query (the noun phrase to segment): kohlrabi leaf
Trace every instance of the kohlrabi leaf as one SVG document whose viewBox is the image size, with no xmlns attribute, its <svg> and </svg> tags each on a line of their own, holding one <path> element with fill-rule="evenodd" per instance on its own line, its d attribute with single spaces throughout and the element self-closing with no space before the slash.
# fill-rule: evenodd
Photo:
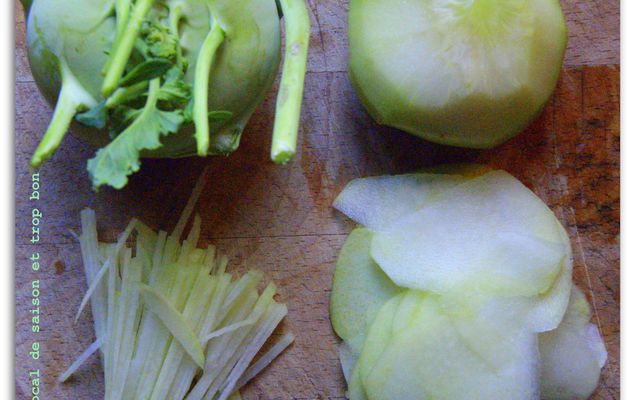
<svg viewBox="0 0 630 400">
<path fill-rule="evenodd" d="M 127 183 L 128 175 L 138 170 L 140 166 L 140 151 L 155 149 L 161 146 L 160 140 L 161 136 L 176 132 L 183 121 L 182 111 L 163 111 L 157 108 L 157 103 L 159 91 L 159 79 L 155 79 L 150 83 L 149 96 L 145 106 L 135 120 L 107 146 L 99 150 L 94 158 L 88 161 L 88 170 L 92 178 L 93 186 L 97 188 L 105 184 L 109 185 L 115 188 L 122 188 Z"/>
<path fill-rule="evenodd" d="M 400 286 L 443 293 L 467 290 L 503 296 L 533 296 L 546 292 L 551 286 L 560 272 L 563 259 L 567 250 L 558 232 L 556 218 L 543 202 L 517 180 L 505 172 L 495 171 L 463 183 L 441 194 L 430 204 L 413 213 L 402 218 L 383 231 L 374 233 L 371 252 L 374 259 L 396 284 Z"/>
<path fill-rule="evenodd" d="M 607 359 L 606 348 L 596 325 L 590 323 L 591 315 L 590 307 L 582 292 L 574 286 L 571 295 L 571 299 L 565 316 L 560 325 L 554 330 L 539 335 L 539 341 L 541 360 L 541 399 L 546 400 L 587 400 L 597 387 L 601 371 Z"/>
<path fill-rule="evenodd" d="M 108 116 L 106 108 L 106 102 L 104 101 L 87 111 L 82 113 L 77 114 L 75 117 L 76 120 L 84 125 L 92 127 L 99 129 L 103 129 L 107 122 Z"/>
<path fill-rule="evenodd" d="M 396 295 L 401 289 L 395 285 L 372 259 L 369 253 L 370 246 L 373 234 L 369 229 L 359 228 L 350 233 L 339 255 L 333 281 L 332 292 L 330 302 L 330 317 L 335 331 L 342 339 L 347 340 L 364 334 L 369 322 L 388 299 Z M 353 349 L 358 352 L 361 344 L 359 340 L 358 347 Z"/>
<path fill-rule="evenodd" d="M 232 117 L 232 113 L 228 111 L 211 111 L 209 112 L 208 113 L 208 120 L 212 122 L 220 122 L 225 121 Z"/>
<path fill-rule="evenodd" d="M 172 68 L 172 63 L 167 59 L 160 59 L 156 58 L 147 60 L 137 65 L 123 77 L 120 79 L 120 86 L 124 87 L 133 85 L 145 81 L 154 79 L 163 75 Z"/>
<path fill-rule="evenodd" d="M 180 104 L 185 104 L 190 99 L 192 91 L 191 85 L 184 80 L 184 74 L 180 68 L 171 68 L 166 74 L 164 82 L 160 88 L 158 98 L 161 101 L 165 101 Z"/>
</svg>

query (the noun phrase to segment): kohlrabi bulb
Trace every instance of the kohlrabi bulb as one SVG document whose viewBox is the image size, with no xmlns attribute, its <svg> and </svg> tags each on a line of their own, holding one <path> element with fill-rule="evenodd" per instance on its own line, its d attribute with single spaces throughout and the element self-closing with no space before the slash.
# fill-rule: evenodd
<svg viewBox="0 0 630 400">
<path fill-rule="evenodd" d="M 366 109 L 379 123 L 395 127 L 437 143 L 474 148 L 487 148 L 495 146 L 523 131 L 541 111 L 554 90 L 561 68 L 567 41 L 567 31 L 559 0 L 351 0 L 349 18 L 350 77 Z"/>
<path fill-rule="evenodd" d="M 23 0 L 27 15 L 27 43 L 31 68 L 36 82 L 46 99 L 56 106 L 52 120 L 31 161 L 32 167 L 38 167 L 54 153 L 72 123 L 74 133 L 100 148 L 87 167 L 95 188 L 106 184 L 121 189 L 127 182 L 127 176 L 139 169 L 141 157 L 177 157 L 193 155 L 226 154 L 237 149 L 244 126 L 273 84 L 280 63 L 281 29 L 277 3 L 270 0 Z M 295 152 L 309 36 L 309 20 L 305 2 L 279 0 L 286 26 L 286 53 L 277 105 L 272 147 L 272 159 L 279 163 L 286 163 Z"/>
</svg>

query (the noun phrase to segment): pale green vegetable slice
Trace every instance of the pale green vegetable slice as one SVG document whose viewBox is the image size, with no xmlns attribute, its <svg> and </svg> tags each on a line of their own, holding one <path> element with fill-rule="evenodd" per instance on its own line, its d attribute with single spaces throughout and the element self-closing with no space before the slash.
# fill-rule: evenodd
<svg viewBox="0 0 630 400">
<path fill-rule="evenodd" d="M 359 358 L 354 364 L 353 370 L 348 385 L 348 396 L 350 400 L 362 400 L 368 398 L 363 385 L 362 376 L 367 374 L 369 370 L 384 349 L 390 338 L 393 320 L 395 312 L 404 294 L 399 294 L 386 302 L 379 310 L 368 330 L 366 336 Z"/>
<path fill-rule="evenodd" d="M 604 343 L 595 324 L 590 323 L 591 315 L 590 307 L 583 294 L 578 288 L 574 286 L 571 295 L 570 303 L 565 316 L 558 328 L 552 331 L 544 333 L 539 335 L 541 360 L 541 396 L 543 400 L 563 400 L 588 399 L 597 387 L 601 371 L 607 359 L 607 354 Z"/>
<path fill-rule="evenodd" d="M 487 326 L 484 319 L 478 320 L 471 318 L 467 321 L 459 320 L 467 329 L 462 329 L 455 321 L 463 317 L 450 316 L 443 311 L 438 297 L 430 296 L 422 299 L 422 310 L 407 327 L 392 335 L 379 356 L 373 360 L 369 369 L 361 368 L 363 385 L 370 400 L 479 399 L 513 400 L 538 398 L 537 340 L 536 335 L 501 324 Z"/>
<path fill-rule="evenodd" d="M 388 346 L 393 334 L 393 328 L 396 311 L 407 293 L 401 293 L 388 301 L 382 306 L 367 332 L 359 358 L 354 368 L 358 370 L 361 384 L 365 387 L 366 379 L 379 358 Z"/>
<path fill-rule="evenodd" d="M 156 314 L 173 335 L 179 342 L 196 364 L 203 368 L 205 358 L 201 344 L 189 324 L 181 313 L 179 313 L 167 299 L 154 289 L 143 284 L 140 289 L 145 305 L 155 314 Z"/>
<path fill-rule="evenodd" d="M 258 374 L 263 370 L 278 356 L 290 345 L 294 342 L 295 338 L 294 334 L 288 333 L 290 334 L 284 334 L 276 344 L 264 354 L 242 374 L 236 385 L 236 391 L 245 385 Z"/>
<path fill-rule="evenodd" d="M 352 347 L 347 342 L 343 341 L 338 345 L 338 352 L 342 370 L 345 379 L 348 385 L 351 379 L 353 370 L 359 356 L 359 353 L 354 351 Z"/>
<path fill-rule="evenodd" d="M 85 306 L 92 296 L 95 291 L 100 287 L 100 281 L 109 270 L 113 268 L 114 259 L 118 254 L 124 245 L 129 236 L 133 230 L 137 221 L 138 220 L 132 219 L 125 230 L 120 236 L 116 245 L 116 251 L 108 257 L 105 263 L 94 276 L 86 293 L 83 298 L 75 317 L 75 322 L 78 320 Z"/>
<path fill-rule="evenodd" d="M 338 259 L 334 277 L 330 305 L 330 317 L 335 331 L 343 340 L 349 340 L 358 336 L 362 336 L 369 322 L 375 315 L 382 304 L 400 291 L 374 262 L 370 256 L 369 251 L 373 234 L 369 229 L 359 228 L 352 231 L 345 242 Z M 358 352 L 362 341 L 354 339 L 354 351 Z"/>
<path fill-rule="evenodd" d="M 557 222 L 558 230 L 565 248 L 565 255 L 562 260 L 561 265 L 561 271 L 552 286 L 544 293 L 535 298 L 527 299 L 533 303 L 527 317 L 529 326 L 536 332 L 541 332 L 548 331 L 557 327 L 562 320 L 568 305 L 571 294 L 573 265 L 573 260 L 570 240 L 565 230 L 559 222 Z"/>
<path fill-rule="evenodd" d="M 104 342 L 106 338 L 104 335 L 94 342 L 69 366 L 67 370 L 58 377 L 57 382 L 65 382 L 90 356 L 100 349 Z"/>
<path fill-rule="evenodd" d="M 352 83 L 367 110 L 379 123 L 395 127 L 438 143 L 467 147 L 484 148 L 495 146 L 522 131 L 542 109 L 553 91 L 560 73 L 567 40 L 567 33 L 560 3 L 556 0 L 411 0 L 405 1 L 383 0 L 351 0 L 349 11 L 349 70 Z"/>
<path fill-rule="evenodd" d="M 388 225 L 406 215 L 411 213 L 425 205 L 437 194 L 464 181 L 464 177 L 460 175 L 446 175 L 420 173 L 403 175 L 370 177 L 352 180 L 344 189 L 334 201 L 333 206 L 344 214 L 358 223 L 374 230 L 384 230 Z"/>
<path fill-rule="evenodd" d="M 375 260 L 395 283 L 400 286 L 442 293 L 467 290 L 506 296 L 535 296 L 548 290 L 560 272 L 561 262 L 566 250 L 559 236 L 555 216 L 538 197 L 513 177 L 502 171 L 494 171 L 480 177 L 467 181 L 442 194 L 432 203 L 399 220 L 381 232 L 376 232 L 372 242 L 371 253 Z"/>
</svg>

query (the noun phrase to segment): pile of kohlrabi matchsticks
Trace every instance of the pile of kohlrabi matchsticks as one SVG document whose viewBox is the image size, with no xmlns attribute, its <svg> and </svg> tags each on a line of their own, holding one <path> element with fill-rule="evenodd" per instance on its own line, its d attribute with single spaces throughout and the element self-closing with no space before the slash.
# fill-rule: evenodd
<svg viewBox="0 0 630 400">
<path fill-rule="evenodd" d="M 180 243 L 183 232 L 191 216 L 202 187 L 199 183 L 172 234 L 161 231 L 156 233 L 137 219 L 133 219 L 115 243 L 98 242 L 95 212 L 88 208 L 81 213 L 82 232 L 79 238 L 89 288 L 80 307 L 78 317 L 87 302 L 91 303 L 96 340 L 58 380 L 64 381 L 74 373 L 86 359 L 99 349 L 105 377 L 105 399 L 239 399 L 238 390 L 272 361 L 294 340 L 292 334 L 285 334 L 263 355 L 251 363 L 287 313 L 287 305 L 275 302 L 276 287 L 272 282 L 260 294 L 256 288 L 264 276 L 259 271 L 250 271 L 238 279 L 226 271 L 227 257 L 217 254 L 215 247 L 198 248 L 201 219 L 196 215 L 187 237 Z"/>
</svg>

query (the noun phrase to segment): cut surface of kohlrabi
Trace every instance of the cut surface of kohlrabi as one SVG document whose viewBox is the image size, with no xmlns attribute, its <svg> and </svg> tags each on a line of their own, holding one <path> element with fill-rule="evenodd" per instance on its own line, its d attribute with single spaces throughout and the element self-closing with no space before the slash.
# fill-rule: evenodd
<svg viewBox="0 0 630 400">
<path fill-rule="evenodd" d="M 522 131 L 539 113 L 552 93 L 560 73 L 567 40 L 567 32 L 560 3 L 556 0 L 414 0 L 405 1 L 384 0 L 351 0 L 349 11 L 349 69 L 352 82 L 367 110 L 379 123 L 395 127 L 438 143 L 475 148 L 494 147 Z"/>
<path fill-rule="evenodd" d="M 482 165 L 470 164 L 454 164 L 425 169 L 413 174 L 395 175 L 387 175 L 355 179 L 349 182 L 332 204 L 335 208 L 356 222 L 373 230 L 384 230 L 388 225 L 406 215 L 428 204 L 439 194 L 467 180 L 489 172 L 489 168 Z"/>
<path fill-rule="evenodd" d="M 464 290 L 502 296 L 535 296 L 545 292 L 550 288 L 562 269 L 562 261 L 567 250 L 563 243 L 555 216 L 539 198 L 512 176 L 502 171 L 494 171 L 480 177 L 467 181 L 444 193 L 432 203 L 390 225 L 387 230 L 374 233 L 371 250 L 374 259 L 391 279 L 399 286 L 442 293 Z"/>
<path fill-rule="evenodd" d="M 475 399 L 537 399 L 539 391 L 538 384 L 538 353 L 536 335 L 511 324 L 495 314 L 495 322 L 491 323 L 485 318 L 479 318 L 475 315 L 450 315 L 444 312 L 439 295 L 416 296 L 419 309 L 416 313 L 407 315 L 406 323 L 396 328 L 396 316 L 393 317 L 389 336 L 381 346 L 373 346 L 379 350 L 378 357 L 366 358 L 362 354 L 358 364 L 364 390 L 370 400 Z M 372 331 L 377 330 L 376 319 L 366 340 L 363 352 L 367 350 Z"/>
<path fill-rule="evenodd" d="M 363 377 L 368 375 L 391 339 L 395 313 L 406 294 L 402 293 L 387 301 L 379 310 L 373 321 L 366 332 L 365 339 L 360 355 L 354 366 L 348 389 L 349 398 L 353 400 L 364 398 L 368 398 L 364 385 L 364 381 Z"/>
<path fill-rule="evenodd" d="M 571 295 L 571 299 L 562 323 L 554 330 L 539 335 L 539 342 L 541 358 L 541 371 L 542 377 L 541 396 L 543 400 L 587 400 L 596 389 L 601 371 L 607 359 L 607 352 L 597 326 L 591 323 L 591 309 L 584 295 L 578 288 L 574 286 Z"/>
<path fill-rule="evenodd" d="M 358 353 L 362 341 L 359 337 L 363 335 L 368 323 L 376 314 L 383 303 L 401 291 L 374 262 L 371 258 L 369 251 L 373 233 L 365 228 L 358 228 L 351 232 L 340 253 L 335 272 L 330 303 L 330 315 L 334 330 L 342 339 L 349 341 L 349 345 Z"/>
<path fill-rule="evenodd" d="M 383 176 L 355 179 L 348 184 L 335 200 L 332 206 L 358 223 L 371 229 L 378 230 L 384 229 L 393 222 L 427 204 L 436 194 L 460 184 L 466 179 L 460 175 L 440 175 L 419 173 L 413 174 L 390 176 Z"/>
</svg>

